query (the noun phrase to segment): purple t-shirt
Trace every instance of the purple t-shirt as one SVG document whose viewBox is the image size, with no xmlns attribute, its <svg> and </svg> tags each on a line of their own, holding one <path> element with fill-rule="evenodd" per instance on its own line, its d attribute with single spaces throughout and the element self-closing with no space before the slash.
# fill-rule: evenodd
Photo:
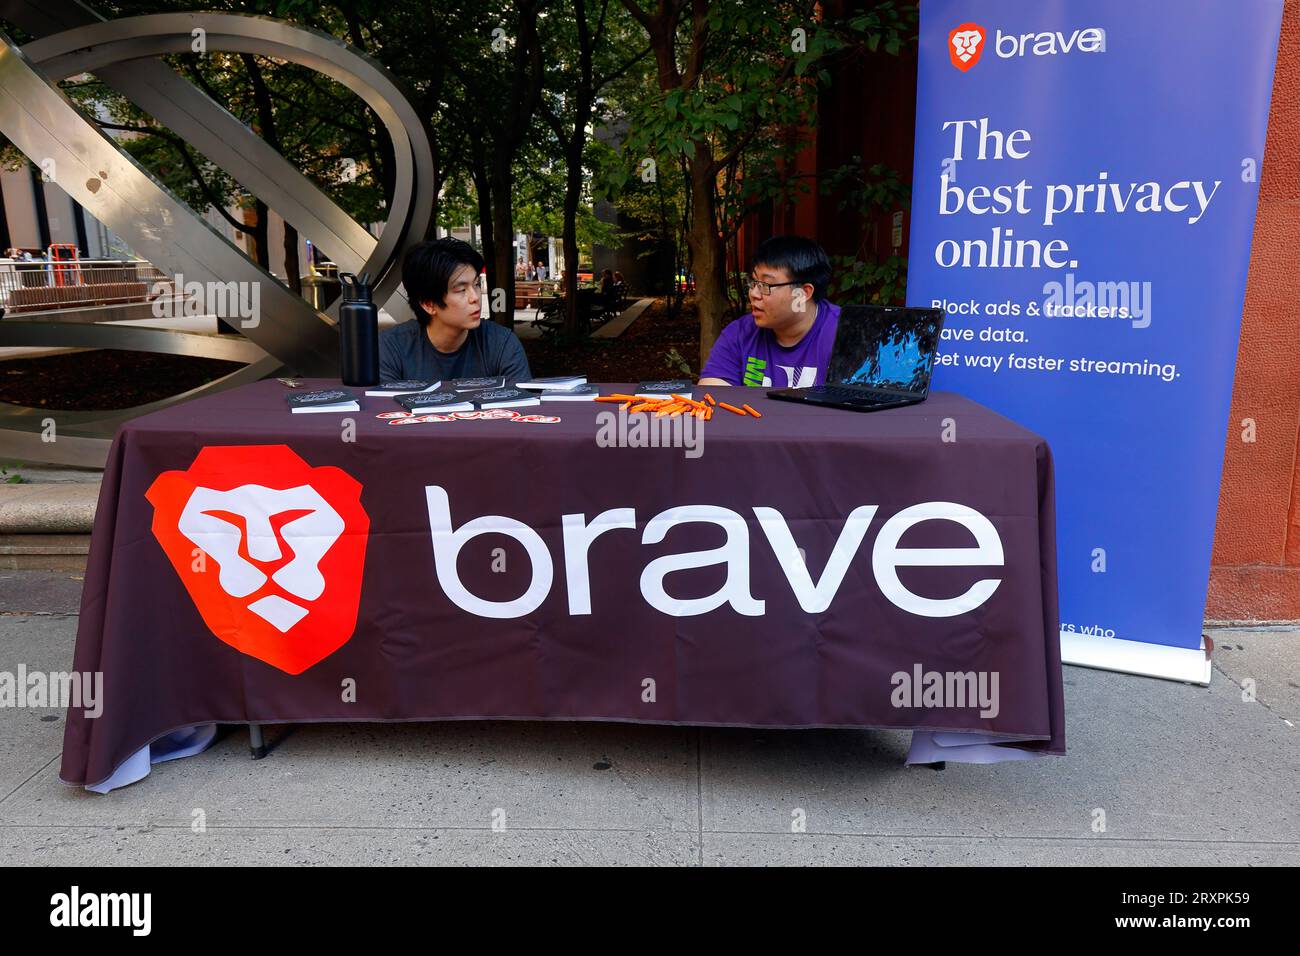
<svg viewBox="0 0 1300 956">
<path fill-rule="evenodd" d="M 777 387 L 804 387 L 823 384 L 837 329 L 840 307 L 822 298 L 812 327 L 797 344 L 788 348 L 780 345 L 771 331 L 757 326 L 751 312 L 724 326 L 699 377 L 722 379 L 734 385 Z"/>
</svg>

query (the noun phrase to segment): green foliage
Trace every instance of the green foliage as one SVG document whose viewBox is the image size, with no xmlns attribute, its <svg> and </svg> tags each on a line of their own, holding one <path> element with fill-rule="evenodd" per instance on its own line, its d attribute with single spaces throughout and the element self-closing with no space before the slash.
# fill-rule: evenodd
<svg viewBox="0 0 1300 956">
<path fill-rule="evenodd" d="M 886 0 L 836 19 L 822 5 L 792 0 L 727 0 L 709 5 L 702 31 L 686 14 L 678 21 L 673 54 L 678 74 L 675 83 L 647 85 L 635 90 L 622 105 L 630 126 L 619 165 L 605 171 L 603 189 L 623 207 L 635 204 L 648 211 L 654 206 L 637 174 L 644 160 L 651 159 L 662 176 L 704 164 L 714 188 L 710 222 L 691 224 L 706 211 L 693 209 L 685 190 L 669 192 L 681 213 L 682 228 L 667 229 L 667 215 L 658 220 L 665 237 L 681 242 L 687 234 L 714 237 L 714 245 L 724 247 L 751 213 L 770 204 L 787 207 L 820 186 L 812 176 L 797 175 L 797 157 L 815 135 L 818 92 L 831 81 L 830 65 L 842 58 L 898 53 L 915 37 L 916 5 Z M 892 188 L 887 176 L 856 184 L 846 172 L 835 187 L 860 193 L 845 201 L 855 208 L 890 197 Z M 739 283 L 729 282 L 726 288 L 736 306 L 744 300 Z M 726 252 L 720 247 L 712 259 L 724 262 Z M 642 214 L 642 222 L 656 221 Z"/>
<path fill-rule="evenodd" d="M 822 195 L 839 195 L 838 211 L 858 216 L 866 223 L 885 213 L 910 208 L 911 188 L 901 181 L 897 172 L 881 164 L 864 167 L 861 157 L 853 156 L 851 161 L 825 174 L 820 185 Z M 832 295 L 844 301 L 878 304 L 898 304 L 906 294 L 907 258 L 895 255 L 879 258 L 866 247 L 870 231 L 863 228 L 864 239 L 855 255 L 832 257 L 833 274 Z"/>
<path fill-rule="evenodd" d="M 831 297 L 840 301 L 858 304 L 876 304 L 889 305 L 900 304 L 906 292 L 907 274 L 907 258 L 891 254 L 882 260 L 872 256 L 865 259 L 854 256 L 838 256 L 830 257 L 835 278 L 831 287 Z"/>
<path fill-rule="evenodd" d="M 695 378 L 695 373 L 689 361 L 675 348 L 670 348 L 664 357 L 666 366 L 675 374 L 680 374 L 688 378 Z"/>
</svg>

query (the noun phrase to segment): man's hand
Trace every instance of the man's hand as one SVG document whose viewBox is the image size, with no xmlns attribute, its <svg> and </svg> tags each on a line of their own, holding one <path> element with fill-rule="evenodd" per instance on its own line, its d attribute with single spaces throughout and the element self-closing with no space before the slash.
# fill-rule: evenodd
<svg viewBox="0 0 1300 956">
<path fill-rule="evenodd" d="M 729 386 L 732 384 L 719 378 L 703 378 L 698 381 L 697 385 L 704 386 L 714 385 L 717 386 Z"/>
</svg>

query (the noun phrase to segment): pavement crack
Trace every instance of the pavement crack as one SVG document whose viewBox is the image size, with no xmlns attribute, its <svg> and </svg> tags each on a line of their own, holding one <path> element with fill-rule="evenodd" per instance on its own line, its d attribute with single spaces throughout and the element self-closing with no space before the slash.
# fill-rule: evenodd
<svg viewBox="0 0 1300 956">
<path fill-rule="evenodd" d="M 47 768 L 56 760 L 61 756 L 61 752 L 57 753 L 15 787 L 0 800 L 0 805 L 2 805 L 24 787 L 33 779 Z"/>
<path fill-rule="evenodd" d="M 1295 726 L 1294 722 L 1277 711 L 1256 694 L 1253 702 L 1259 705 L 1270 714 L 1291 727 Z M 1211 659 L 1212 669 L 1221 674 L 1227 681 L 1244 690 L 1244 684 L 1225 671 L 1213 657 Z"/>
</svg>

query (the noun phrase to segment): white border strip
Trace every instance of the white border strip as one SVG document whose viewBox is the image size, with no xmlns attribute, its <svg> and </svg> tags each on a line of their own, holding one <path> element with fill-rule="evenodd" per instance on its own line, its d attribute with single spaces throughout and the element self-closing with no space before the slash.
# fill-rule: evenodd
<svg viewBox="0 0 1300 956">
<path fill-rule="evenodd" d="M 1181 648 L 1113 638 L 1102 637 L 1061 631 L 1062 664 L 1106 670 L 1208 686 L 1211 678 L 1211 662 L 1203 636 L 1200 649 Z"/>
</svg>

